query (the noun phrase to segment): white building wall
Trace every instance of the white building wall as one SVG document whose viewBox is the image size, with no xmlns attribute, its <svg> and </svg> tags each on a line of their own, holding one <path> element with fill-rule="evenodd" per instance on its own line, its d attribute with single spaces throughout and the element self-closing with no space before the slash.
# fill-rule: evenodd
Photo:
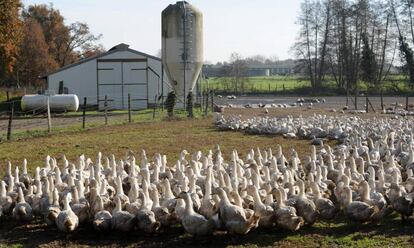
<svg viewBox="0 0 414 248">
<path fill-rule="evenodd" d="M 64 87 L 68 88 L 68 93 L 77 95 L 81 104 L 83 104 L 83 98 L 86 97 L 88 98 L 88 104 L 97 104 L 97 87 L 96 60 L 92 60 L 73 67 L 55 73 L 48 76 L 48 89 L 55 92 L 57 94 L 59 90 L 59 82 L 62 81 L 64 82 Z"/>
<path fill-rule="evenodd" d="M 134 53 L 130 51 L 119 51 L 114 53 L 112 53 L 101 57 L 98 59 L 144 59 L 147 57 L 136 53 Z"/>
<path fill-rule="evenodd" d="M 148 66 L 154 70 L 159 76 L 159 77 L 149 70 L 148 73 L 149 83 L 148 87 L 150 99 L 149 98 L 149 103 L 151 104 L 155 102 L 155 95 L 160 96 L 163 92 L 164 94 L 164 98 L 167 98 L 166 97 L 171 90 L 172 92 L 172 88 L 168 83 L 167 84 L 168 80 L 166 73 L 164 71 L 164 85 L 162 82 L 162 65 L 161 61 L 150 58 L 148 60 Z M 164 86 L 164 92 L 162 89 Z"/>
</svg>

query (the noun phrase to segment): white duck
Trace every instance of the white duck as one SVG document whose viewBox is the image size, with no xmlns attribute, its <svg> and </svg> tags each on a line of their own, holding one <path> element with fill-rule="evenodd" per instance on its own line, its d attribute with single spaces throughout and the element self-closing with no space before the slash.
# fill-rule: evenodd
<svg viewBox="0 0 414 248">
<path fill-rule="evenodd" d="M 353 201 L 352 198 L 352 192 L 350 188 L 349 187 L 345 187 L 344 192 L 346 197 L 345 202 L 345 212 L 348 218 L 354 221 L 361 222 L 366 222 L 371 220 L 376 211 L 375 212 L 375 207 L 368 204 L 364 202 L 358 201 Z"/>
<path fill-rule="evenodd" d="M 148 199 L 144 192 L 139 193 L 141 201 L 142 202 L 141 209 L 137 212 L 136 217 L 138 221 L 138 225 L 139 229 L 140 229 L 146 233 L 152 233 L 156 232 L 159 228 L 160 226 L 160 222 L 156 221 L 154 211 L 153 213 L 151 209 L 152 205 L 147 204 Z"/>
<path fill-rule="evenodd" d="M 203 216 L 199 214 L 194 211 L 193 206 L 192 200 L 189 194 L 183 191 L 178 197 L 184 199 L 185 203 L 185 212 L 181 220 L 182 225 L 187 232 L 193 236 L 202 236 L 211 235 L 214 231 L 216 227 L 216 222 L 212 219 L 207 219 Z"/>
<path fill-rule="evenodd" d="M 277 188 L 272 190 L 272 192 L 275 196 L 276 200 L 276 205 L 275 203 L 274 208 L 276 219 L 277 224 L 281 227 L 292 231 L 297 231 L 304 222 L 303 218 L 299 216 L 297 216 L 295 208 L 290 206 L 286 206 L 283 199 L 283 195 L 282 193 L 283 189 L 279 189 Z"/>
<path fill-rule="evenodd" d="M 57 189 L 56 187 L 53 191 L 53 202 L 48 208 L 47 212 L 45 216 L 45 220 L 46 224 L 52 226 L 52 225 L 56 225 L 56 220 L 58 216 L 61 211 L 59 203 L 59 194 Z"/>
<path fill-rule="evenodd" d="M 70 206 L 71 199 L 72 197 L 70 193 L 69 193 L 64 197 L 63 202 L 63 209 L 59 214 L 56 220 L 57 229 L 63 232 L 72 232 L 76 230 L 78 228 L 79 224 L 79 220 L 75 213 L 72 210 Z"/>
<path fill-rule="evenodd" d="M 104 204 L 102 199 L 99 195 L 96 197 L 95 208 L 97 211 L 94 216 L 94 218 L 93 225 L 95 229 L 99 231 L 104 232 L 111 230 L 112 222 L 112 216 L 110 212 L 104 209 Z"/>
<path fill-rule="evenodd" d="M 133 230 L 136 224 L 137 220 L 134 215 L 126 211 L 122 211 L 122 203 L 120 198 L 116 196 L 115 202 L 116 200 L 116 205 L 112 213 L 112 229 L 124 232 L 129 232 Z"/>
<path fill-rule="evenodd" d="M 232 204 L 229 200 L 225 191 L 221 188 L 217 188 L 216 191 L 220 197 L 219 212 L 220 217 L 225 227 L 230 234 L 245 234 L 256 227 L 257 227 L 260 217 L 256 215 L 252 215 L 248 220 L 247 218 L 244 209 L 238 206 Z"/>
<path fill-rule="evenodd" d="M 18 189 L 18 201 L 16 205 L 13 210 L 12 214 L 14 219 L 18 221 L 31 221 L 33 218 L 33 214 L 32 207 L 27 203 L 26 202 L 24 197 L 22 188 L 20 186 Z"/>
<path fill-rule="evenodd" d="M 13 208 L 13 201 L 11 197 L 7 195 L 6 184 L 4 181 L 1 181 L 0 184 L 0 216 L 3 212 L 3 214 L 7 214 L 11 212 Z"/>
</svg>

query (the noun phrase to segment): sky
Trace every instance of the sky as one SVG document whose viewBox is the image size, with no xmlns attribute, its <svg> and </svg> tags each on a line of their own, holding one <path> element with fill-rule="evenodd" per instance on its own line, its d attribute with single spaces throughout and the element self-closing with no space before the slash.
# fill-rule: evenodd
<svg viewBox="0 0 414 248">
<path fill-rule="evenodd" d="M 277 57 L 281 59 L 287 59 L 293 56 L 289 51 L 298 34 L 299 28 L 295 23 L 299 10 L 301 0 L 193 0 L 189 2 L 203 12 L 204 20 L 204 54 L 205 60 L 213 63 L 229 60 L 231 53 L 236 52 L 245 57 L 257 55 L 263 55 L 267 57 Z M 36 0 L 23 0 L 24 5 L 37 4 L 47 4 L 52 3 L 55 8 L 59 9 L 67 24 L 79 21 L 88 23 L 92 32 L 104 35 L 100 41 L 107 50 L 120 43 L 130 44 L 130 48 L 149 54 L 156 55 L 161 47 L 161 13 L 168 5 L 177 2 L 164 0 Z"/>
</svg>

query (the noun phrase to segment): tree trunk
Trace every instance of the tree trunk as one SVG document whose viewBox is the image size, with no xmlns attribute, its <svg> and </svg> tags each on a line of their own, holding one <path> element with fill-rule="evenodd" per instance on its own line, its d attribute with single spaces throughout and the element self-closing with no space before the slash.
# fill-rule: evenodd
<svg viewBox="0 0 414 248">
<path fill-rule="evenodd" d="M 330 14 L 331 9 L 330 2 L 327 3 L 326 14 L 326 19 L 325 26 L 324 39 L 323 41 L 321 54 L 318 78 L 318 83 L 321 84 L 322 79 L 324 71 L 325 62 L 325 58 L 326 54 L 327 46 L 329 36 L 330 20 L 331 19 Z"/>
</svg>

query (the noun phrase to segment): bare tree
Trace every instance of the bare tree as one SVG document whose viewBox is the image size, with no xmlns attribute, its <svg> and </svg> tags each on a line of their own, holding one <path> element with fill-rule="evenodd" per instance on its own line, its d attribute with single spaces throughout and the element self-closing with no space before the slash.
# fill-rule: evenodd
<svg viewBox="0 0 414 248">
<path fill-rule="evenodd" d="M 322 87 L 322 82 L 325 72 L 325 63 L 327 55 L 329 34 L 331 30 L 331 0 L 324 1 L 322 4 L 321 1 L 315 1 L 305 0 L 301 6 L 301 13 L 298 19 L 298 23 L 301 27 L 301 32 L 293 48 L 297 57 L 301 59 L 301 61 L 305 63 L 306 70 L 313 88 L 317 89 Z"/>
<path fill-rule="evenodd" d="M 390 23 L 390 13 L 387 2 L 383 0 L 303 0 L 301 7 L 301 12 L 298 19 L 298 23 L 301 27 L 300 34 L 293 48 L 298 59 L 303 63 L 312 86 L 316 89 L 322 87 L 325 76 L 328 72 L 335 82 L 337 87 L 358 94 L 358 82 L 360 78 L 362 49 L 363 47 L 362 34 L 366 34 L 370 44 L 366 44 L 372 52 L 378 67 L 373 83 L 379 86 L 388 73 L 394 57 L 395 47 L 395 38 Z"/>
<path fill-rule="evenodd" d="M 230 69 L 231 67 L 230 74 L 232 80 L 234 91 L 236 94 L 240 92 L 243 94 L 245 92 L 245 88 L 247 81 L 248 83 L 247 70 L 247 66 L 246 62 L 239 53 L 232 53 L 230 57 Z"/>
<path fill-rule="evenodd" d="M 101 39 L 102 35 L 94 36 L 90 31 L 89 26 L 85 23 L 77 22 L 69 25 L 69 31 L 70 35 L 68 39 L 65 43 L 64 49 L 62 51 L 59 55 L 58 60 L 60 62 L 60 66 L 63 66 L 67 64 L 67 61 L 71 56 L 75 50 L 79 49 L 84 50 L 89 47 L 95 42 Z"/>
</svg>

